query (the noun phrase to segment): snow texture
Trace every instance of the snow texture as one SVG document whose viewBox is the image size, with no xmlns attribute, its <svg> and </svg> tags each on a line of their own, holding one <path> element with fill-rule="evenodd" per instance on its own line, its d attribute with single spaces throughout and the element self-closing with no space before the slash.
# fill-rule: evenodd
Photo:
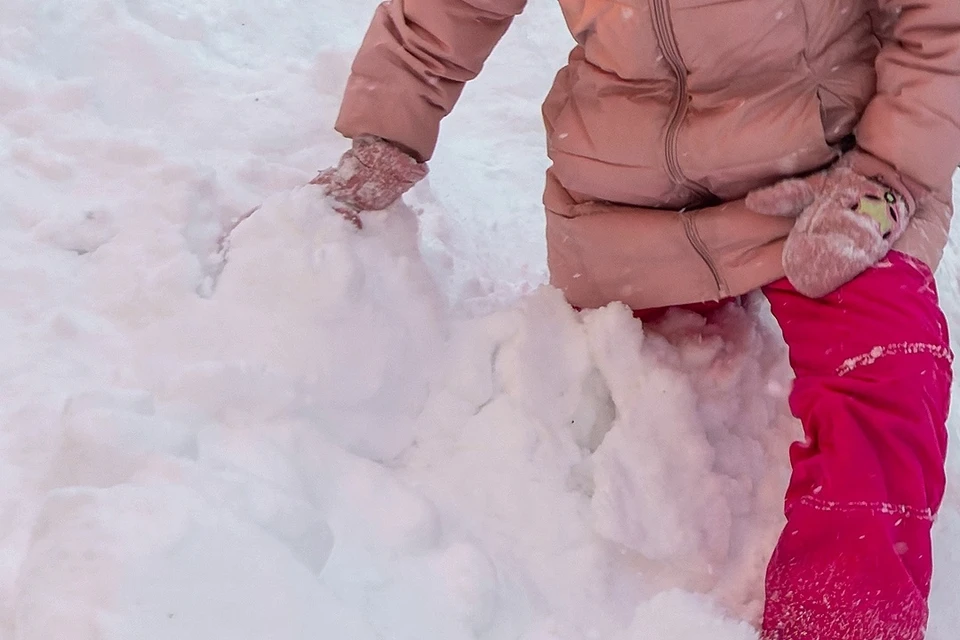
<svg viewBox="0 0 960 640">
<path fill-rule="evenodd" d="M 545 164 L 538 104 L 570 45 L 553 2 L 533 0 L 445 125 L 430 177 L 390 211 L 366 215 L 360 232 L 333 211 L 315 186 L 302 186 L 348 147 L 331 129 L 348 69 L 376 1 L 284 0 L 4 0 L 0 5 L 0 622 L 3 640 L 306 640 L 310 639 L 743 640 L 755 638 L 763 568 L 781 524 L 781 496 L 788 472 L 786 446 L 800 433 L 785 404 L 790 376 L 781 339 L 761 299 L 706 320 L 680 311 L 644 326 L 620 305 L 576 314 L 546 281 L 539 185 Z M 937 524 L 931 640 L 951 640 L 960 622 L 960 496 L 952 489 Z M 952 242 L 939 278 L 951 323 L 960 319 L 957 246 Z M 216 249 L 220 230 L 260 203 L 262 208 L 235 229 L 226 263 Z M 960 478 L 956 454 L 951 457 L 951 481 Z"/>
</svg>

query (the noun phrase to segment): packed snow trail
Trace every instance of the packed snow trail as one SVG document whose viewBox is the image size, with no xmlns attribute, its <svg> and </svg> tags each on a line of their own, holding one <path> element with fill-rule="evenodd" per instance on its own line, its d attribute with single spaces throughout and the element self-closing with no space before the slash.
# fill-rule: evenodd
<svg viewBox="0 0 960 640">
<path fill-rule="evenodd" d="M 333 212 L 314 187 L 300 187 L 346 147 L 331 128 L 350 60 L 376 3 L 150 0 L 4 0 L 0 15 L 0 386 L 0 636 L 17 640 L 416 638 L 560 640 L 735 640 L 755 638 L 763 565 L 779 529 L 787 445 L 800 431 L 785 408 L 790 376 L 781 340 L 760 299 L 709 321 L 681 312 L 644 327 L 619 305 L 577 315 L 545 281 L 539 185 L 545 164 L 538 104 L 570 44 L 555 4 L 533 0 L 446 124 L 430 178 L 392 211 L 368 216 L 359 234 Z M 937 555 L 930 639 L 951 640 L 960 617 L 960 499 L 952 489 L 936 529 Z M 949 318 L 960 320 L 956 246 L 952 244 L 939 277 Z M 211 256 L 222 225 L 260 202 L 263 208 L 236 230 L 226 266 Z M 951 481 L 960 478 L 956 455 L 951 457 Z"/>
</svg>

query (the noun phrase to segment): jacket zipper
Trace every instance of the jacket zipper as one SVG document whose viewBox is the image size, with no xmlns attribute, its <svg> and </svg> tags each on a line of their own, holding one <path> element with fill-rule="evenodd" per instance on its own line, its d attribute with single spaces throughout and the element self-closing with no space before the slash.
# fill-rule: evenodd
<svg viewBox="0 0 960 640">
<path fill-rule="evenodd" d="M 689 242 L 709 269 L 714 279 L 718 293 L 718 300 L 727 296 L 729 289 L 720 274 L 718 269 L 710 256 L 705 244 L 700 236 L 696 227 L 693 213 L 682 213 L 681 216 L 683 221 L 685 233 Z"/>
<path fill-rule="evenodd" d="M 711 195 L 707 189 L 689 179 L 684 173 L 680 164 L 678 154 L 678 143 L 679 131 L 687 115 L 689 98 L 687 83 L 687 71 L 678 46 L 669 13 L 668 0 L 652 0 L 655 30 L 662 53 L 670 66 L 678 83 L 677 98 L 668 126 L 665 145 L 665 152 L 668 172 L 675 183 L 690 188 L 701 198 L 708 199 Z"/>
<path fill-rule="evenodd" d="M 680 164 L 678 153 L 678 139 L 680 129 L 687 116 L 689 97 L 687 82 L 687 71 L 676 38 L 669 12 L 668 0 L 651 0 L 655 31 L 660 49 L 675 75 L 678 86 L 676 103 L 670 118 L 665 138 L 665 156 L 668 173 L 676 184 L 690 188 L 703 202 L 713 197 L 708 190 L 685 175 Z M 726 288 L 717 268 L 709 254 L 695 227 L 692 215 L 683 215 L 685 232 L 691 244 L 709 269 L 715 281 L 719 294 L 723 296 Z"/>
</svg>

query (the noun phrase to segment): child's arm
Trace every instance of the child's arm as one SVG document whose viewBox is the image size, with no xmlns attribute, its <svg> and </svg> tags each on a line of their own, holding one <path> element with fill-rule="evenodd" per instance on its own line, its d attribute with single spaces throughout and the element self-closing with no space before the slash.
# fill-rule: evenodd
<svg viewBox="0 0 960 640">
<path fill-rule="evenodd" d="M 862 149 L 890 165 L 906 178 L 918 183 L 949 203 L 951 176 L 960 161 L 960 0 L 879 0 L 880 9 L 895 17 L 891 38 L 886 40 L 876 62 L 878 91 L 868 106 L 857 128 L 857 141 Z"/>
<path fill-rule="evenodd" d="M 411 153 L 420 161 L 428 161 L 435 148 L 441 119 L 451 111 L 465 83 L 479 73 L 483 64 L 514 18 L 525 6 L 527 0 L 389 0 L 380 5 L 354 62 L 336 126 L 339 132 L 350 138 L 366 135 L 376 136 L 394 143 Z"/>
</svg>

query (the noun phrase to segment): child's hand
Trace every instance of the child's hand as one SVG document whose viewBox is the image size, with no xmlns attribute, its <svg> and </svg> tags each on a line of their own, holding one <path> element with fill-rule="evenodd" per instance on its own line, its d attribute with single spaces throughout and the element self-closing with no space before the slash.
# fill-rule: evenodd
<svg viewBox="0 0 960 640">
<path fill-rule="evenodd" d="M 354 139 L 352 148 L 343 154 L 337 167 L 322 171 L 310 184 L 321 185 L 327 195 L 336 200 L 335 209 L 361 228 L 359 212 L 381 210 L 389 207 L 428 173 L 427 165 L 418 161 L 391 143 L 376 137 L 365 136 Z"/>
<path fill-rule="evenodd" d="M 786 241 L 783 253 L 783 265 L 787 278 L 799 292 L 812 298 L 825 296 L 875 264 L 886 255 L 905 230 L 915 208 L 914 196 L 904 186 L 897 189 L 887 184 L 882 177 L 867 177 L 861 172 L 856 152 L 845 157 L 830 169 L 805 178 L 788 179 L 748 194 L 745 204 L 756 212 L 771 215 L 797 217 L 797 222 Z"/>
</svg>

